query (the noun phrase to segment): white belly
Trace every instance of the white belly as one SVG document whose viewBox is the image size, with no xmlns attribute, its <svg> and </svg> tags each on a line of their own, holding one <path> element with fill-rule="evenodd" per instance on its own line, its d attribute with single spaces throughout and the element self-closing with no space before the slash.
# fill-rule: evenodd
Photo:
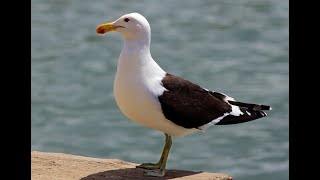
<svg viewBox="0 0 320 180">
<path fill-rule="evenodd" d="M 164 132 L 170 135 L 177 136 L 181 136 L 197 131 L 197 129 L 187 129 L 177 125 L 170 121 L 165 118 L 162 112 L 161 105 L 158 100 L 158 95 L 163 93 L 164 89 L 161 85 L 161 80 L 165 74 L 164 72 L 163 76 L 155 76 L 153 77 L 149 75 L 138 73 L 128 73 L 126 70 L 126 73 L 118 69 L 116 77 L 114 83 L 114 95 L 118 106 L 122 112 L 126 116 L 133 121 L 145 127 L 150 128 Z"/>
</svg>

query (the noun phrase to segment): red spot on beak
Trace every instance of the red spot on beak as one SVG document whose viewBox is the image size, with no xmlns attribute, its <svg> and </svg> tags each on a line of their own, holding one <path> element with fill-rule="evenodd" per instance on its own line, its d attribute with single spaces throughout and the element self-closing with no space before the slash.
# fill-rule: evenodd
<svg viewBox="0 0 320 180">
<path fill-rule="evenodd" d="M 103 28 L 104 27 L 100 27 L 95 31 L 99 34 L 104 34 L 105 32 Z"/>
</svg>

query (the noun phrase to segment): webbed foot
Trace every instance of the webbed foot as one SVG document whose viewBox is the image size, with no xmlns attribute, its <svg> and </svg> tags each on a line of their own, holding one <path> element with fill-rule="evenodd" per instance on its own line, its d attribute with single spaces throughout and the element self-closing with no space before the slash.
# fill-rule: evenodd
<svg viewBox="0 0 320 180">
<path fill-rule="evenodd" d="M 143 163 L 140 165 L 136 166 L 136 168 L 148 169 L 149 170 L 159 169 L 160 168 L 160 164 L 158 163 Z"/>
<path fill-rule="evenodd" d="M 144 171 L 144 175 L 147 176 L 159 177 L 163 177 L 165 174 L 165 170 L 157 169 L 155 170 L 150 170 Z"/>
</svg>

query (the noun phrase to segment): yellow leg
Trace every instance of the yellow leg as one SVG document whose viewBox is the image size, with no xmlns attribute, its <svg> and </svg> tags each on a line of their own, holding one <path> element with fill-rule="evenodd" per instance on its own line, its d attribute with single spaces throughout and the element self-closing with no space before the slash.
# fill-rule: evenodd
<svg viewBox="0 0 320 180">
<path fill-rule="evenodd" d="M 163 149 L 161 157 L 158 163 L 144 163 L 136 167 L 139 167 L 137 168 L 151 169 L 151 171 L 145 171 L 145 175 L 148 176 L 154 176 L 161 177 L 165 175 L 165 170 L 168 157 L 172 144 L 172 139 L 170 135 L 166 134 L 165 133 L 166 138 L 165 143 L 165 145 Z"/>
</svg>

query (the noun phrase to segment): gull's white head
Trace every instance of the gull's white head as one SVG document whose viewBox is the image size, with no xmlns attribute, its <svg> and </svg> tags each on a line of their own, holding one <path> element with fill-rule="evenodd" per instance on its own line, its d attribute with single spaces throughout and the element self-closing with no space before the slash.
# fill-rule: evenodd
<svg viewBox="0 0 320 180">
<path fill-rule="evenodd" d="M 126 14 L 122 16 L 118 19 L 112 22 L 99 25 L 96 30 L 97 34 L 103 34 L 108 32 L 115 31 L 119 32 L 123 37 L 125 40 L 134 39 L 150 39 L 151 31 L 150 26 L 148 22 L 145 17 L 138 13 L 129 13 L 131 14 Z"/>
</svg>

